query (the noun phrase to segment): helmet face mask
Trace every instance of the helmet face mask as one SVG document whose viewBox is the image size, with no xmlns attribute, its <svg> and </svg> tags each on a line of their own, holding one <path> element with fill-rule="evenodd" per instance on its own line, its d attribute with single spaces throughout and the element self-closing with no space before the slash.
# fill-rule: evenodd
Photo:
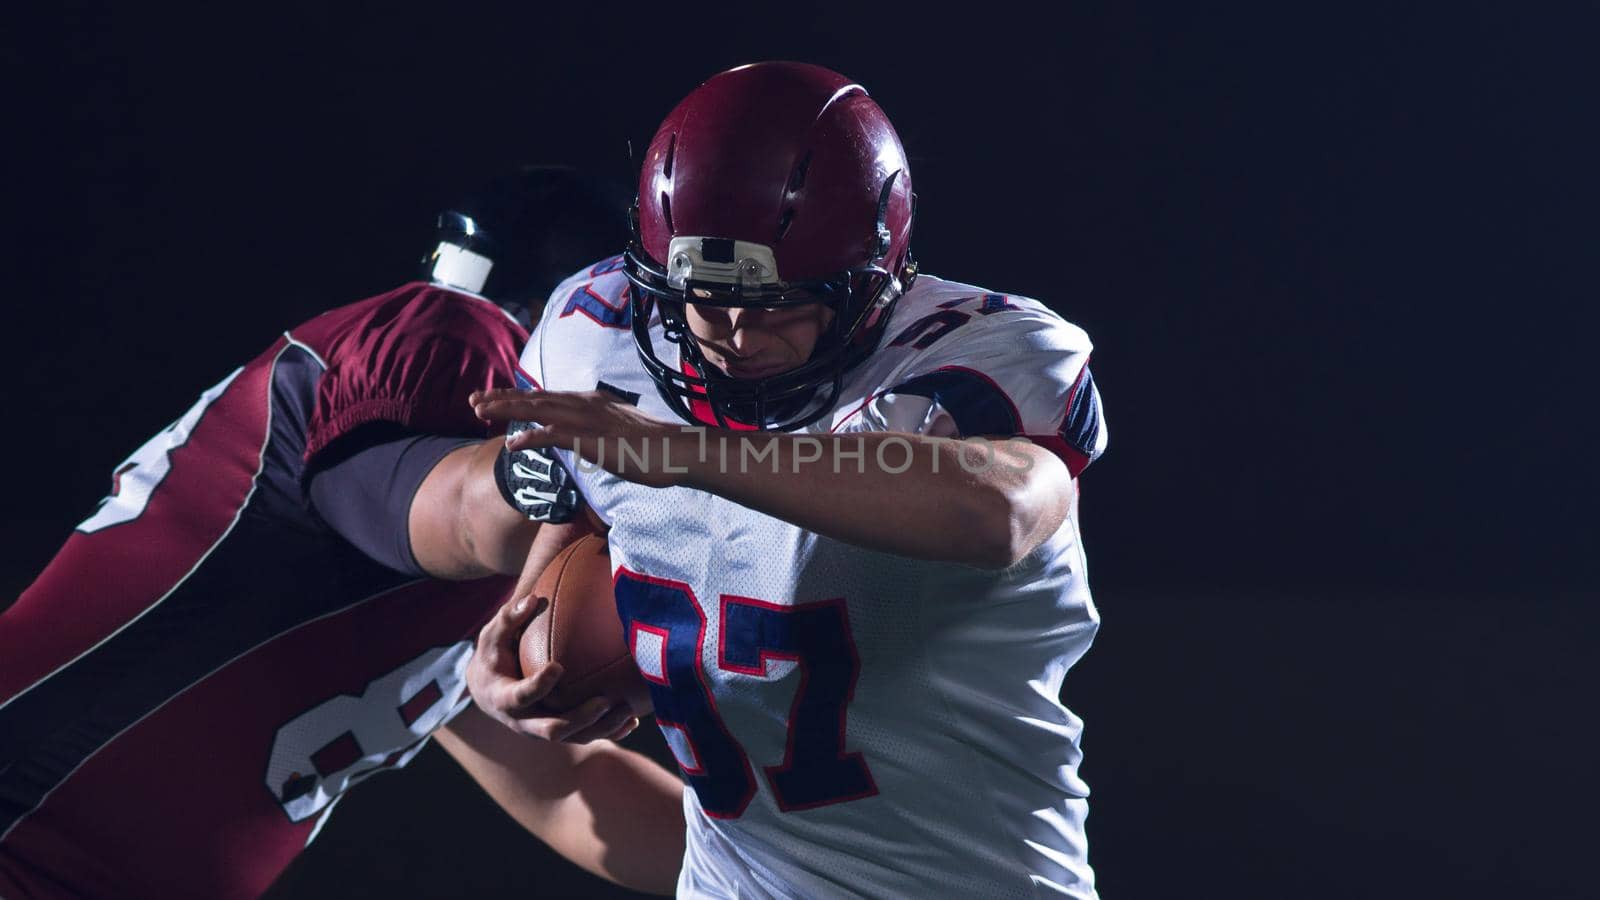
<svg viewBox="0 0 1600 900">
<path fill-rule="evenodd" d="M 876 350 L 892 306 L 916 276 L 909 248 L 912 196 L 903 151 L 886 117 L 859 86 L 824 68 L 794 63 L 762 63 L 721 73 L 690 94 L 663 123 L 646 154 L 625 259 L 637 352 L 664 400 L 680 417 L 694 423 L 785 432 L 810 425 L 834 409 L 846 372 Z M 686 306 L 780 310 L 820 303 L 834 312 L 805 363 L 765 377 L 735 378 L 710 363 L 702 353 L 686 315 Z M 680 350 L 675 364 L 659 357 L 647 326 L 658 313 L 666 342 Z"/>
<path fill-rule="evenodd" d="M 829 412 L 837 401 L 845 373 L 876 349 L 889 310 L 902 292 L 897 279 L 877 265 L 843 274 L 837 279 L 793 284 L 781 283 L 751 291 L 747 285 L 708 283 L 687 277 L 673 287 L 666 272 L 654 264 L 635 242 L 626 252 L 624 271 L 631 283 L 632 325 L 641 360 L 668 405 L 686 421 L 730 427 L 730 423 L 761 430 L 788 431 L 807 426 Z M 793 369 L 760 378 L 742 379 L 727 375 L 703 356 L 686 315 L 687 305 L 774 310 L 819 304 L 825 305 L 835 313 L 820 334 L 808 360 Z M 648 328 L 653 312 L 659 316 L 665 341 L 679 348 L 682 364 L 676 368 L 658 356 Z M 863 327 L 871 317 L 879 320 L 879 327 L 867 330 Z M 709 407 L 709 415 L 695 411 L 696 401 Z"/>
</svg>

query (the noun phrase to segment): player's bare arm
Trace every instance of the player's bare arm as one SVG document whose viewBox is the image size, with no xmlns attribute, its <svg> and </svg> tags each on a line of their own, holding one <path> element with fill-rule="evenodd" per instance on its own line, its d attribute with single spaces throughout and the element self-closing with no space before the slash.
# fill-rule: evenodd
<svg viewBox="0 0 1600 900">
<path fill-rule="evenodd" d="M 689 429 L 651 419 L 607 394 L 497 390 L 474 395 L 475 410 L 483 417 L 531 419 L 542 424 L 513 438 L 511 448 L 558 447 L 575 451 L 589 462 L 628 480 L 654 487 L 683 486 L 710 492 L 815 532 L 867 548 L 918 558 L 949 561 L 996 569 L 1013 565 L 1029 554 L 1061 525 L 1069 511 L 1073 487 L 1068 469 L 1053 453 L 1025 441 L 988 442 L 894 433 L 876 433 L 827 436 L 744 433 L 720 429 Z M 638 449 L 648 447 L 655 458 L 640 466 Z M 633 457 L 620 452 L 623 446 L 635 448 Z"/>
<path fill-rule="evenodd" d="M 1061 526 L 1070 508 L 1072 485 L 1066 466 L 1052 453 L 1021 439 L 992 442 L 892 433 L 873 433 L 815 437 L 800 435 L 748 435 L 722 431 L 752 458 L 771 453 L 774 461 L 760 465 L 758 478 L 721 465 L 720 459 L 691 457 L 685 483 L 813 531 L 866 548 L 917 558 L 958 562 L 989 569 L 1005 568 L 1021 561 Z"/>
<path fill-rule="evenodd" d="M 642 756 L 608 741 L 584 745 L 526 740 L 504 728 L 476 708 L 469 708 L 436 734 L 439 744 L 521 825 L 571 861 L 594 874 L 633 889 L 664 895 L 673 893 L 684 849 L 681 782 L 676 776 Z"/>
<path fill-rule="evenodd" d="M 503 441 L 489 440 L 456 449 L 440 460 L 419 487 L 409 509 L 410 540 L 418 563 L 432 577 L 450 580 L 466 580 L 494 574 L 519 575 L 531 561 L 528 554 L 541 523 L 508 503 L 496 481 L 497 470 L 505 465 Z"/>
</svg>

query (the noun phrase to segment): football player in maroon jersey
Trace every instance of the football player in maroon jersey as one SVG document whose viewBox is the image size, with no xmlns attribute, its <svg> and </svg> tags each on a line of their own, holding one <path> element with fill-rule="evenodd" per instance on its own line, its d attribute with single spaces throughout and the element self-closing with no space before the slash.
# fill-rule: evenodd
<svg viewBox="0 0 1600 900">
<path fill-rule="evenodd" d="M 111 494 L 78 527 L 40 576 L 0 620 L 0 897 L 250 897 L 259 895 L 314 836 L 346 789 L 376 772 L 405 765 L 433 735 L 520 824 L 589 871 L 636 888 L 670 892 L 682 853 L 681 787 L 674 775 L 600 737 L 622 735 L 637 722 L 601 701 L 563 719 L 577 744 L 525 742 L 471 706 L 463 676 L 480 627 L 506 599 L 543 519 L 570 514 L 571 493 L 515 467 L 465 403 L 471 391 L 510 384 L 526 328 L 498 304 L 538 304 L 560 277 L 625 242 L 622 204 L 570 169 L 532 168 L 503 179 L 441 216 L 428 279 L 328 312 L 287 330 L 255 358 L 227 375 L 115 470 Z M 557 673 L 522 699 L 535 700 Z"/>
</svg>

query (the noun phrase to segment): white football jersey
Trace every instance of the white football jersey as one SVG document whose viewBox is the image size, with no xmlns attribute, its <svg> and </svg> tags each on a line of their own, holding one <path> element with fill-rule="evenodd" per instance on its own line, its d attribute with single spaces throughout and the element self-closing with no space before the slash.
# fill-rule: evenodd
<svg viewBox="0 0 1600 900">
<path fill-rule="evenodd" d="M 562 459 L 610 531 L 618 607 L 638 665 L 652 684 L 657 720 L 684 773 L 688 841 L 679 895 L 729 897 L 1096 896 L 1084 838 L 1087 788 L 1078 776 L 1080 720 L 1057 701 L 1065 671 L 1088 649 L 1097 628 L 1075 513 L 1025 561 L 1003 572 L 909 559 L 839 542 L 701 491 L 639 487 L 561 452 Z M 888 431 L 956 436 L 1026 435 L 1060 453 L 1075 476 L 1105 448 L 1106 432 L 1087 363 L 1091 346 L 1085 334 L 1037 302 L 923 275 L 899 302 L 879 350 L 849 373 L 833 411 L 806 432 Z M 662 421 L 677 422 L 637 358 L 621 261 L 613 258 L 559 285 L 521 361 L 524 379 L 551 391 L 612 390 Z M 657 355 L 670 362 L 679 356 L 652 320 Z M 746 459 L 751 478 L 772 462 Z M 892 451 L 883 462 L 891 471 L 902 462 Z"/>
</svg>

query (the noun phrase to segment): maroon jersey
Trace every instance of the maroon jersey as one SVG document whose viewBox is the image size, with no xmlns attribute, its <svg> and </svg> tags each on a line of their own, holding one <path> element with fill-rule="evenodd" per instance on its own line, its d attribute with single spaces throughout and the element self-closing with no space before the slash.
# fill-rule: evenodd
<svg viewBox="0 0 1600 900">
<path fill-rule="evenodd" d="M 418 283 L 306 321 L 202 395 L 198 403 L 116 469 L 111 495 L 77 529 L 42 574 L 0 619 L 0 896 L 245 897 L 260 894 L 310 840 L 345 788 L 378 771 L 406 764 L 436 728 L 466 704 L 463 675 L 476 630 L 508 594 L 509 578 L 454 584 L 404 574 L 367 558 L 322 521 L 307 499 L 303 476 L 320 451 L 361 425 L 389 421 L 426 434 L 486 437 L 465 400 L 472 390 L 509 385 L 526 332 L 489 302 Z"/>
</svg>

